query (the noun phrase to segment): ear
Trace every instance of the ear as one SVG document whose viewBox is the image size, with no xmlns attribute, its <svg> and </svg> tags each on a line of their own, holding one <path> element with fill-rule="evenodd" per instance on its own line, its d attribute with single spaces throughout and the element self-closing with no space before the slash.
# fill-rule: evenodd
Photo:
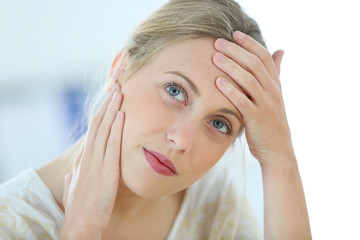
<svg viewBox="0 0 360 240">
<path fill-rule="evenodd" d="M 106 80 L 106 93 L 109 94 L 111 93 L 111 90 L 114 86 L 116 84 L 120 85 L 119 80 L 121 76 L 125 70 L 127 65 L 128 65 L 129 59 L 129 55 L 127 51 L 125 50 L 121 50 L 117 55 L 114 60 L 111 67 Z"/>
</svg>

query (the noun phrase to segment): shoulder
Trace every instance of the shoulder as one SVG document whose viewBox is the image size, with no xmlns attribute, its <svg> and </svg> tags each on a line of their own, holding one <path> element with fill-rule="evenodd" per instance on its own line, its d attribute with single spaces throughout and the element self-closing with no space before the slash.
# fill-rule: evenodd
<svg viewBox="0 0 360 240">
<path fill-rule="evenodd" d="M 41 180 L 34 169 L 28 169 L 6 182 L 0 185 L 0 235 L 1 239 L 11 239 L 15 238 L 28 239 L 56 239 L 60 230 L 63 217 L 63 215 L 52 196 L 50 191 Z"/>
</svg>

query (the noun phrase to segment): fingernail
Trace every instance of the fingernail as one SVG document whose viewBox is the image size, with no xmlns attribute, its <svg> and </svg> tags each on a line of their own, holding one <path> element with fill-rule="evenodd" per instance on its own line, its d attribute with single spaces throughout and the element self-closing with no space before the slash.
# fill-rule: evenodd
<svg viewBox="0 0 360 240">
<path fill-rule="evenodd" d="M 113 100 L 119 97 L 120 94 L 117 92 L 115 92 L 113 96 Z"/>
<path fill-rule="evenodd" d="M 116 83 L 112 90 L 112 93 L 117 92 L 120 90 L 119 84 L 118 86 Z"/>
<path fill-rule="evenodd" d="M 245 34 L 239 31 L 235 31 L 234 35 L 236 39 L 237 38 L 239 40 L 243 39 L 245 36 Z"/>
<path fill-rule="evenodd" d="M 118 111 L 116 115 L 116 119 L 119 120 L 123 118 L 124 114 L 122 111 Z"/>
<path fill-rule="evenodd" d="M 220 53 L 216 53 L 216 59 L 220 62 L 224 62 L 225 58 L 225 56 L 224 55 Z"/>
<path fill-rule="evenodd" d="M 225 39 L 220 38 L 216 40 L 215 45 L 216 47 L 221 48 L 225 45 Z"/>
<path fill-rule="evenodd" d="M 227 81 L 221 77 L 218 77 L 216 81 L 217 86 L 220 88 L 225 88 L 227 85 Z"/>
</svg>

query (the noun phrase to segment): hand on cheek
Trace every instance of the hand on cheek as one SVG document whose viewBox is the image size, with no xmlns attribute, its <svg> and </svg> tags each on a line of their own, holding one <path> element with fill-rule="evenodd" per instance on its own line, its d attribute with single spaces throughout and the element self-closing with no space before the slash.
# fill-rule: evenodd
<svg viewBox="0 0 360 240">
<path fill-rule="evenodd" d="M 110 219 L 113 209 L 120 179 L 120 164 L 122 133 L 125 116 L 121 109 L 123 97 L 118 86 L 108 97 L 92 119 L 89 128 L 84 145 L 77 158 L 75 159 L 72 172 L 68 174 L 65 180 L 65 185 L 63 202 L 65 210 L 65 214 L 63 226 L 60 239 L 68 239 L 68 236 L 72 236 L 78 239 L 101 239 L 101 232 L 107 225 Z"/>
<path fill-rule="evenodd" d="M 251 152 L 255 158 L 257 158 L 262 166 L 270 164 L 282 164 L 290 159 L 294 159 L 294 154 L 281 91 L 281 87 L 279 77 L 281 60 L 284 52 L 280 50 L 271 55 L 265 48 L 253 39 L 245 34 L 236 31 L 233 36 L 235 43 L 230 42 L 224 39 L 217 39 L 214 44 L 217 51 L 213 57 L 214 64 L 229 76 L 233 81 L 231 82 L 220 76 L 216 80 L 216 84 L 218 88 L 238 110 L 242 116 L 247 140 Z"/>
</svg>

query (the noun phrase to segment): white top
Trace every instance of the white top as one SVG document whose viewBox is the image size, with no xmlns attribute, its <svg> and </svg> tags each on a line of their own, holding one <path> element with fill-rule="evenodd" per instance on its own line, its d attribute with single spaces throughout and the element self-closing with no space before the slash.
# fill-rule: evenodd
<svg viewBox="0 0 360 240">
<path fill-rule="evenodd" d="M 187 189 L 182 205 L 167 240 L 186 239 L 186 240 L 197 239 L 244 239 L 248 240 L 259 239 L 263 239 L 261 230 L 252 213 L 246 199 L 238 194 L 239 191 L 232 182 L 229 173 L 218 168 L 216 171 L 212 169 L 211 171 Z M 22 172 L 12 179 L 0 185 L 0 239 L 4 240 L 13 239 L 59 239 L 59 237 L 64 217 L 63 213 L 57 204 L 51 192 L 40 178 L 34 169 L 29 169 Z"/>
</svg>

